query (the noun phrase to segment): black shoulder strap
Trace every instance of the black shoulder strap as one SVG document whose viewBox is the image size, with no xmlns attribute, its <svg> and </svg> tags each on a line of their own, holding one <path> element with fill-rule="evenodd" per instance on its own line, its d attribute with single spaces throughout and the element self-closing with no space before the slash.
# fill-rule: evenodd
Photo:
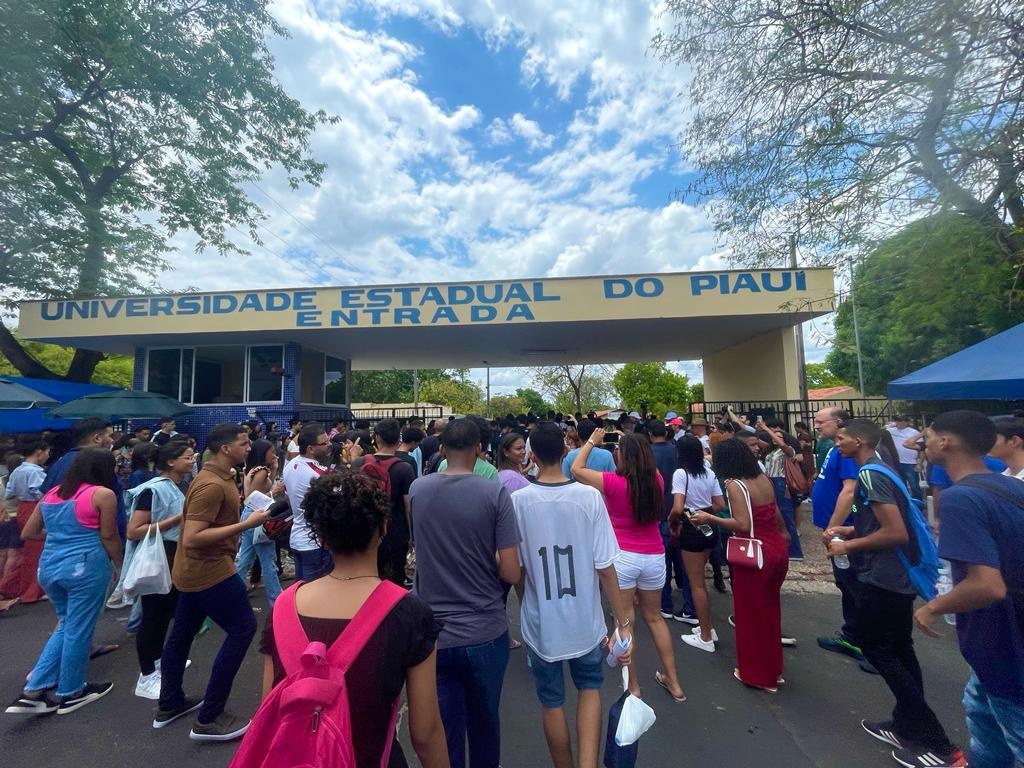
<svg viewBox="0 0 1024 768">
<path fill-rule="evenodd" d="M 1008 501 L 1018 507 L 1024 510 L 1024 500 L 1013 496 L 997 484 L 979 479 L 983 476 L 971 475 L 955 484 L 958 485 L 976 488 L 988 491 Z"/>
</svg>

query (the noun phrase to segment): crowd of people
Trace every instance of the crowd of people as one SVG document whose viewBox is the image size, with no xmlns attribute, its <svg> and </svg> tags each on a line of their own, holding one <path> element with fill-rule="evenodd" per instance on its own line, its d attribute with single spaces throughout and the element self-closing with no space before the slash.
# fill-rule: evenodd
<svg viewBox="0 0 1024 768">
<path fill-rule="evenodd" d="M 244 738 L 235 762 L 241 768 L 274 747 L 270 732 L 287 686 L 300 686 L 312 656 L 341 670 L 351 751 L 358 765 L 404 765 L 395 734 L 397 705 L 404 689 L 411 742 L 423 766 L 497 768 L 502 750 L 499 704 L 511 654 L 524 645 L 554 766 L 598 765 L 605 657 L 614 649 L 635 695 L 651 680 L 677 705 L 687 701 L 671 628 L 678 626 L 683 654 L 719 652 L 708 587 L 733 598 L 729 620 L 736 637 L 735 680 L 751 689 L 776 695 L 785 683 L 781 591 L 788 569 L 811 546 L 826 547 L 841 596 L 843 626 L 818 645 L 854 657 L 865 672 L 880 675 L 896 700 L 891 717 L 860 723 L 866 733 L 892 746 L 894 760 L 911 768 L 967 765 L 1002 768 L 1024 758 L 1024 420 L 957 410 L 938 416 L 920 433 L 902 415 L 886 428 L 831 407 L 815 413 L 812 426 L 726 409 L 712 418 L 626 413 L 614 423 L 591 414 L 556 414 L 354 423 L 222 424 L 210 430 L 201 449 L 169 419 L 118 437 L 103 419 L 81 419 L 65 452 L 54 461 L 47 436 L 24 436 L 9 453 L 0 534 L 0 610 L 48 599 L 59 618 L 7 714 L 69 714 L 105 696 L 114 684 L 89 680 L 89 659 L 117 648 L 92 644 L 102 609 L 130 608 L 139 674 L 135 695 L 155 701 L 154 729 L 194 714 L 190 737 L 199 742 Z M 928 703 L 912 636 L 915 624 L 926 635 L 948 614 L 955 614 L 961 652 L 973 671 L 963 697 L 971 743 L 966 753 L 953 744 Z M 257 646 L 264 657 L 263 706 L 253 721 L 227 710 L 232 684 L 259 629 L 248 592 L 262 582 L 269 611 Z M 949 582 L 923 604 L 911 570 L 926 548 L 914 521 L 925 488 L 934 500 L 939 555 L 949 562 Z M 135 596 L 123 576 L 148 537 L 156 537 L 169 565 L 170 588 Z M 192 642 L 212 621 L 225 635 L 202 694 L 183 689 Z M 575 750 L 565 711 L 565 664 L 577 691 Z M 799 510 L 808 501 L 822 542 L 801 540 Z M 513 588 L 520 604 L 521 639 L 510 635 L 506 603 Z M 654 656 L 644 656 L 632 644 L 639 616 L 653 642 Z M 312 730 L 340 710 L 330 698 L 317 707 Z"/>
</svg>

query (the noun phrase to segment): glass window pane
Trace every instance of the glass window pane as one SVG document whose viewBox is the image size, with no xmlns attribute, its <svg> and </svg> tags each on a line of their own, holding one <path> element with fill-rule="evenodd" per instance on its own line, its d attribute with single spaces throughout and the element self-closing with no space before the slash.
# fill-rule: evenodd
<svg viewBox="0 0 1024 768">
<path fill-rule="evenodd" d="M 185 403 L 192 403 L 192 387 L 193 361 L 194 353 L 192 349 L 183 349 L 182 354 L 181 377 L 181 395 L 179 399 Z"/>
<path fill-rule="evenodd" d="M 346 361 L 335 357 L 327 356 L 325 360 L 325 380 L 324 403 L 347 405 L 345 394 L 345 379 Z"/>
<path fill-rule="evenodd" d="M 151 349 L 148 353 L 148 370 L 146 386 L 147 391 L 161 394 L 178 399 L 179 395 L 180 349 Z"/>
<path fill-rule="evenodd" d="M 282 401 L 283 383 L 283 377 L 281 370 L 283 366 L 283 346 L 279 345 L 271 346 L 254 346 L 249 349 L 249 369 L 248 402 L 271 401 Z"/>
<path fill-rule="evenodd" d="M 193 403 L 200 404 L 243 403 L 245 346 L 224 346 L 222 347 L 204 347 L 196 348 L 194 357 L 195 381 Z"/>
</svg>

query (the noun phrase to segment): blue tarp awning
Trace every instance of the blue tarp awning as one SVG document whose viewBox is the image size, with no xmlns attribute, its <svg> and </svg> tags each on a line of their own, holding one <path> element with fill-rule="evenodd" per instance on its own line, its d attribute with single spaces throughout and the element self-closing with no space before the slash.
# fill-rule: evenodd
<svg viewBox="0 0 1024 768">
<path fill-rule="evenodd" d="M 76 421 L 72 419 L 56 419 L 47 417 L 48 408 L 32 408 L 28 409 L 0 409 L 0 433 L 27 433 L 48 430 L 60 430 L 69 429 Z M 93 393 L 118 389 L 118 387 L 45 379 L 5 376 L 4 378 L 27 387 L 47 396 L 60 403 L 65 403 Z"/>
<path fill-rule="evenodd" d="M 1024 322 L 981 342 L 891 382 L 887 386 L 888 397 L 892 400 L 1024 400 Z"/>
</svg>

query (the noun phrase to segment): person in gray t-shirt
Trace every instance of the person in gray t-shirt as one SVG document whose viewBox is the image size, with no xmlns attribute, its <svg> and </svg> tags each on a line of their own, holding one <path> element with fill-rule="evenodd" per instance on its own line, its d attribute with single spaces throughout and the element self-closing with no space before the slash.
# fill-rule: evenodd
<svg viewBox="0 0 1024 768">
<path fill-rule="evenodd" d="M 510 495 L 502 484 L 472 473 L 481 439 L 479 429 L 471 418 L 450 421 L 441 436 L 441 445 L 448 464 L 443 471 L 416 479 L 410 487 L 409 500 L 417 557 L 414 593 L 431 607 L 442 628 L 437 643 L 437 675 L 438 695 L 452 766 L 464 766 L 467 737 L 469 742 L 473 768 L 497 768 L 500 757 L 500 730 L 499 709 L 502 684 L 509 657 L 508 632 L 501 581 L 518 584 L 521 574 L 517 548 L 520 540 Z"/>
</svg>

